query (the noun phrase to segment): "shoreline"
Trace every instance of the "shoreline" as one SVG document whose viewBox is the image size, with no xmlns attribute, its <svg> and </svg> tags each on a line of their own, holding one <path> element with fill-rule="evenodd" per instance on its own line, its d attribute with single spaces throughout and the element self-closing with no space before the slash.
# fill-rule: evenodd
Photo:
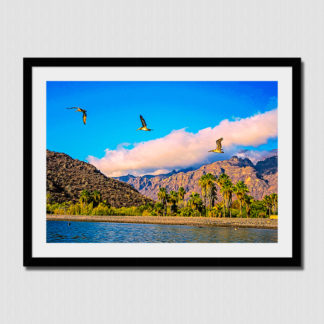
<svg viewBox="0 0 324 324">
<path fill-rule="evenodd" d="M 56 215 L 46 214 L 46 220 L 53 221 L 68 221 L 91 222 L 100 222 L 123 223 L 149 224 L 172 225 L 181 225 L 207 227 L 226 227 L 249 228 L 272 229 L 278 229 L 278 219 L 258 218 L 222 218 L 200 217 L 163 216 L 102 216 L 80 215 Z"/>
</svg>

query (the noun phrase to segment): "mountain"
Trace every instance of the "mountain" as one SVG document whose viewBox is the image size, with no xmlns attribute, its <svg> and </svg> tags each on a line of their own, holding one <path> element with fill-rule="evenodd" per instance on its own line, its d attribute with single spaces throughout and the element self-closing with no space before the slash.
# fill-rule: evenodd
<svg viewBox="0 0 324 324">
<path fill-rule="evenodd" d="M 138 206 L 152 201 L 141 194 L 129 184 L 107 177 L 92 165 L 72 158 L 64 153 L 59 153 L 47 150 L 47 193 L 49 193 L 52 201 L 61 203 L 65 201 L 78 201 L 81 191 L 85 189 L 89 191 L 97 190 L 102 194 L 102 199 L 107 201 L 111 206 L 118 207 L 123 207 Z"/>
<path fill-rule="evenodd" d="M 154 175 L 145 175 L 140 178 L 150 179 L 152 178 L 159 177 L 161 179 L 163 179 L 179 172 L 176 171 L 174 170 L 171 172 L 166 174 Z M 129 174 L 125 176 L 115 177 L 112 178 L 119 180 L 120 181 L 127 182 L 127 183 L 133 179 L 137 177 L 134 176 Z"/>
<path fill-rule="evenodd" d="M 135 177 L 130 175 L 117 178 L 130 184 L 142 194 L 155 200 L 160 187 L 166 187 L 168 191 L 173 190 L 177 190 L 182 186 L 187 192 L 185 199 L 188 199 L 192 192 L 202 193 L 198 183 L 199 179 L 203 174 L 210 173 L 217 176 L 225 172 L 232 180 L 235 183 L 240 180 L 244 181 L 250 190 L 249 194 L 256 199 L 261 199 L 266 195 L 272 193 L 277 192 L 277 187 L 278 165 L 277 156 L 273 156 L 262 161 L 259 161 L 255 166 L 248 158 L 239 158 L 234 155 L 231 159 L 223 161 L 219 161 L 209 164 L 204 165 L 195 170 L 189 171 L 184 171 L 177 172 L 169 176 L 165 175 L 152 176 L 148 178 L 147 176 Z M 218 200 L 220 200 L 220 194 L 218 193 Z"/>
<path fill-rule="evenodd" d="M 277 156 L 273 156 L 261 161 L 259 161 L 256 165 L 255 167 L 258 172 L 260 175 L 265 174 L 263 175 L 269 174 L 273 174 L 277 172 L 277 167 L 278 169 L 277 162 Z"/>
<path fill-rule="evenodd" d="M 255 164 L 260 161 L 264 161 L 264 160 L 273 156 L 277 156 L 278 154 L 278 149 L 273 149 L 269 151 L 257 151 L 253 150 L 243 149 L 236 153 L 235 155 L 240 158 L 247 158 Z"/>
<path fill-rule="evenodd" d="M 186 172 L 194 170 L 193 168 L 185 168 L 187 169 L 182 169 L 178 171 L 174 170 L 170 172 L 165 174 L 153 175 L 143 175 L 145 176 L 136 177 L 130 174 L 123 176 L 117 177 L 113 177 L 113 178 L 118 180 L 121 181 L 129 183 L 129 182 L 131 183 L 135 178 L 148 179 L 157 178 L 161 180 L 178 173 L 182 172 Z"/>
</svg>

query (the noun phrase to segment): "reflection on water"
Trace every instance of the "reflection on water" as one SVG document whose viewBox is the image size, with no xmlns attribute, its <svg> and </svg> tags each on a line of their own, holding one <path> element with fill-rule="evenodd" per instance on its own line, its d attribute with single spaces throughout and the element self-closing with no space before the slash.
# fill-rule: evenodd
<svg viewBox="0 0 324 324">
<path fill-rule="evenodd" d="M 47 242 L 50 243 L 109 243 L 272 243 L 277 242 L 277 230 L 264 229 L 242 228 L 236 229 L 228 227 L 205 227 L 174 225 L 142 224 L 130 224 L 97 222 L 72 222 L 60 221 L 47 221 Z"/>
</svg>

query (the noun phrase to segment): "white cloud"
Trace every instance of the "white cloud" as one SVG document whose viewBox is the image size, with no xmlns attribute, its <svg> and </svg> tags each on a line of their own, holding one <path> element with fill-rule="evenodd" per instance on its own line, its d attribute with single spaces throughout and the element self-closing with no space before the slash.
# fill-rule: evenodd
<svg viewBox="0 0 324 324">
<path fill-rule="evenodd" d="M 265 160 L 265 159 L 273 156 L 277 156 L 277 149 L 270 151 L 243 150 L 236 153 L 235 154 L 237 157 L 242 158 L 246 158 L 250 159 L 255 165 L 258 161 L 262 161 Z"/>
<path fill-rule="evenodd" d="M 155 175 L 166 174 L 170 172 L 170 170 L 168 169 L 159 169 L 157 170 L 156 170 L 152 172 L 146 173 L 150 175 Z M 143 173 L 144 172 L 140 172 L 142 176 Z"/>
<path fill-rule="evenodd" d="M 138 175 L 158 173 L 161 170 L 165 171 L 174 169 L 183 168 L 206 161 L 211 154 L 207 151 L 216 147 L 215 140 L 221 137 L 224 137 L 223 144 L 224 151 L 231 150 L 237 146 L 258 146 L 267 142 L 268 138 L 273 138 L 277 136 L 277 108 L 265 113 L 252 116 L 248 118 L 232 121 L 224 120 L 218 125 L 213 128 L 202 129 L 197 133 L 191 133 L 183 129 L 173 131 L 164 137 L 137 144 L 131 149 L 126 149 L 124 145 L 119 145 L 116 150 L 111 150 L 107 149 L 103 158 L 99 159 L 92 156 L 88 156 L 88 161 L 108 176 L 120 176 L 128 174 Z"/>
</svg>

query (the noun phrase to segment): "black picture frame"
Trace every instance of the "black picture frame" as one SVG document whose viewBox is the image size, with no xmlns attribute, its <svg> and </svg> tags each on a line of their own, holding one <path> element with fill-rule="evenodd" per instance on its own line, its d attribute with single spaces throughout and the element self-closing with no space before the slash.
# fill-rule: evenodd
<svg viewBox="0 0 324 324">
<path fill-rule="evenodd" d="M 301 58 L 295 58 L 24 58 L 23 65 L 23 94 L 24 98 L 23 117 L 23 163 L 23 214 L 23 265 L 27 267 L 41 266 L 46 267 L 58 266 L 69 267 L 96 267 L 100 266 L 109 267 L 182 267 L 297 267 L 302 267 L 302 261 L 302 146 L 301 99 L 302 95 L 301 78 Z M 292 92 L 293 112 L 292 118 L 293 128 L 292 133 L 293 164 L 291 169 L 293 182 L 292 187 L 293 198 L 292 205 L 293 218 L 292 227 L 292 258 L 270 258 L 181 258 L 60 258 L 46 258 L 32 257 L 32 214 L 33 210 L 32 201 L 32 118 L 32 67 L 105 67 L 107 66 L 140 67 L 212 67 L 216 66 L 229 67 L 292 67 L 292 82 L 293 88 Z"/>
</svg>

